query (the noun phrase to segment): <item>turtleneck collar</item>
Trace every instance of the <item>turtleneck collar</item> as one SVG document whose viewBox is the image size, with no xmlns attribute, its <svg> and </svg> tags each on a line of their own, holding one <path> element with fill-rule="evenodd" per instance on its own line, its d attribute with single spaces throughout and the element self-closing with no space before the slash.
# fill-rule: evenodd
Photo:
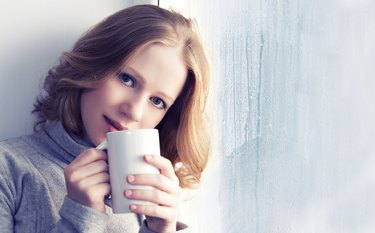
<svg viewBox="0 0 375 233">
<path fill-rule="evenodd" d="M 43 144 L 48 144 L 48 148 L 53 151 L 67 163 L 69 163 L 72 161 L 80 154 L 85 150 L 91 147 L 95 147 L 94 145 L 77 136 L 73 136 L 68 133 L 63 126 L 61 122 L 52 122 L 49 126 L 40 136 Z"/>
</svg>

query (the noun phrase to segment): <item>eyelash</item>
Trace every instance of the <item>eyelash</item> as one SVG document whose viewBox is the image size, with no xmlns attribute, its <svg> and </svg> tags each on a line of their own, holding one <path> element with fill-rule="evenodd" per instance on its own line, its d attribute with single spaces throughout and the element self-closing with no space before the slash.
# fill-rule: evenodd
<svg viewBox="0 0 375 233">
<path fill-rule="evenodd" d="M 136 81 L 134 77 L 127 73 L 118 73 L 118 77 L 121 82 L 125 85 L 132 88 L 134 87 Z M 164 110 L 167 108 L 166 102 L 162 99 L 158 97 L 151 97 L 150 99 L 152 103 L 156 108 Z M 163 106 L 159 106 L 153 101 L 161 101 L 162 105 Z M 131 84 L 126 83 L 129 82 L 130 82 L 131 80 Z"/>
<path fill-rule="evenodd" d="M 118 76 L 121 82 L 127 86 L 130 87 L 134 87 L 135 79 L 130 75 L 126 73 L 119 73 Z M 124 78 L 130 79 L 132 83 L 131 85 L 130 85 L 126 83 L 130 80 L 124 80 Z"/>
<path fill-rule="evenodd" d="M 164 102 L 161 98 L 157 97 L 151 97 L 151 100 L 154 106 L 160 109 L 164 109 L 162 110 L 166 109 L 166 105 L 165 100 Z M 154 100 L 161 101 L 162 105 L 163 106 L 157 106 L 157 103 L 156 105 L 154 101 L 156 101 Z"/>
</svg>

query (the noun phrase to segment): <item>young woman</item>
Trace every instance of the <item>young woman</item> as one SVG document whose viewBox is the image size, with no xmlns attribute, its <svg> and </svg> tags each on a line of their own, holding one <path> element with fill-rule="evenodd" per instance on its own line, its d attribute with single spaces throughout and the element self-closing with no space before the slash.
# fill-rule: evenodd
<svg viewBox="0 0 375 233">
<path fill-rule="evenodd" d="M 191 21 L 179 14 L 150 5 L 138 5 L 118 12 L 104 20 L 82 36 L 70 51 L 63 54 L 58 65 L 50 70 L 45 79 L 43 92 L 36 102 L 34 112 L 38 117 L 34 134 L 0 142 L 0 225 L 3 232 L 184 232 L 188 230 L 188 226 L 178 221 L 178 208 L 181 201 L 181 188 L 191 188 L 200 181 L 201 174 L 206 166 L 210 150 L 210 143 L 206 128 L 205 110 L 208 88 L 208 64 L 200 41 Z M 106 153 L 94 148 L 105 139 L 106 132 L 140 128 L 158 128 L 160 136 L 162 156 L 145 155 L 144 160 L 161 170 L 159 175 L 133 174 L 123 180 L 136 185 L 152 185 L 155 190 L 124 190 L 124 198 L 146 200 L 158 204 L 154 206 L 130 205 L 133 214 L 113 214 L 107 200 L 110 193 L 107 158 Z M 146 216 L 143 222 L 140 216 Z"/>
</svg>

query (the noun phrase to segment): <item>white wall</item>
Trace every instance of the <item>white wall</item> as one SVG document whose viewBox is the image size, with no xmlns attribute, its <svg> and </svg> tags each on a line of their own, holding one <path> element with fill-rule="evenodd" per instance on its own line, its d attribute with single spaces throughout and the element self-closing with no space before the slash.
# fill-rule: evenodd
<svg viewBox="0 0 375 233">
<path fill-rule="evenodd" d="M 28 1 L 24 0 L 0 1 L 0 26 L 1 30 L 0 51 L 0 140 L 32 132 L 33 120 L 30 114 L 35 97 L 40 89 L 40 81 L 45 75 L 50 67 L 55 64 L 63 51 L 70 49 L 78 37 L 91 26 L 100 20 L 135 1 L 113 0 L 109 1 L 93 0 L 67 0 L 61 1 L 39 0 Z"/>
<path fill-rule="evenodd" d="M 375 2 L 371 0 L 321 0 L 309 1 L 287 0 L 266 0 L 208 1 L 191 0 L 178 3 L 171 1 L 160 1 L 168 5 L 182 6 L 185 12 L 198 19 L 211 57 L 216 100 L 215 117 L 219 134 L 217 150 L 213 157 L 221 163 L 213 173 L 216 177 L 207 189 L 202 190 L 192 218 L 197 225 L 196 232 L 251 233 L 365 233 L 375 232 L 375 103 Z"/>
</svg>

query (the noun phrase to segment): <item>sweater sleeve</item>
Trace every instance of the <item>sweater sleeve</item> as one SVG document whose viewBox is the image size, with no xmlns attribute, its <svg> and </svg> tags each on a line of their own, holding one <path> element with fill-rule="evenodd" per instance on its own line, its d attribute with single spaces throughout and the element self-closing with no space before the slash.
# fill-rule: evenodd
<svg viewBox="0 0 375 233">
<path fill-rule="evenodd" d="M 108 219 L 108 215 L 98 212 L 90 208 L 73 201 L 70 198 L 66 197 L 65 198 L 61 208 L 59 212 L 61 217 L 57 224 L 55 228 L 50 231 L 53 233 L 67 232 L 82 233 L 100 233 L 105 232 L 106 224 Z"/>
<path fill-rule="evenodd" d="M 9 183 L 9 175 L 4 168 L 4 166 L 1 160 L 0 161 L 0 214 L 1 232 L 6 233 L 10 232 L 8 233 L 14 232 L 14 228 L 13 223 L 14 223 L 13 214 L 11 214 L 15 212 L 15 207 L 12 201 L 14 198 L 14 193 L 15 193 L 14 189 Z"/>
<path fill-rule="evenodd" d="M 177 222 L 176 231 L 174 232 L 179 233 L 188 233 L 190 232 L 188 226 L 183 223 L 179 222 Z M 157 233 L 153 231 L 152 232 L 149 228 L 148 230 L 147 224 L 147 220 L 144 220 L 139 231 L 139 233 Z"/>
</svg>

